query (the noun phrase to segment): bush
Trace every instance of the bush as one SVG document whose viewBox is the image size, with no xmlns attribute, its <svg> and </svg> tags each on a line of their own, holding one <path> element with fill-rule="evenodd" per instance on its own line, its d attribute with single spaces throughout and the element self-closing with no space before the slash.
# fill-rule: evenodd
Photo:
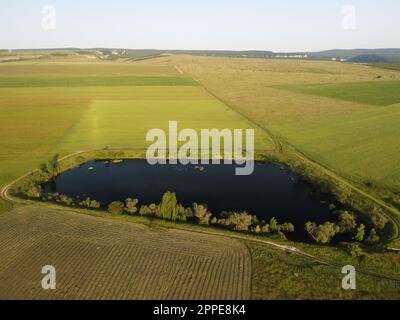
<svg viewBox="0 0 400 320">
<path fill-rule="evenodd" d="M 138 211 L 137 204 L 138 206 L 139 200 L 137 199 L 128 198 L 125 202 L 125 209 L 124 207 L 125 212 L 132 215 L 137 213 Z"/>
<path fill-rule="evenodd" d="M 287 239 L 286 235 L 282 232 L 280 231 L 279 230 L 277 234 L 280 240 L 286 241 Z"/>
<path fill-rule="evenodd" d="M 279 232 L 287 233 L 291 233 L 295 231 L 295 228 L 293 224 L 291 223 L 285 223 L 281 225 L 278 225 Z"/>
<path fill-rule="evenodd" d="M 264 224 L 261 229 L 261 233 L 265 234 L 274 233 L 279 234 L 280 232 L 283 233 L 290 233 L 295 231 L 295 226 L 291 223 L 285 223 L 280 225 L 277 219 L 273 217 L 273 218 L 270 219 L 270 223 L 268 224 L 262 223 Z"/>
<path fill-rule="evenodd" d="M 363 256 L 364 254 L 362 250 L 358 244 L 351 244 L 347 246 L 347 251 L 350 256 L 355 258 L 359 258 Z"/>
<path fill-rule="evenodd" d="M 93 200 L 88 197 L 89 198 L 87 198 L 79 203 L 80 206 L 91 209 L 99 209 L 101 205 L 99 201 Z"/>
<path fill-rule="evenodd" d="M 69 206 L 73 205 L 74 201 L 73 199 L 65 195 L 61 195 L 59 198 L 61 203 L 63 203 L 65 205 Z"/>
<path fill-rule="evenodd" d="M 32 185 L 27 186 L 26 190 L 23 192 L 28 198 L 37 199 L 42 197 L 42 190 L 40 186 L 35 184 L 30 184 Z"/>
<path fill-rule="evenodd" d="M 261 227 L 258 225 L 254 228 L 253 232 L 257 234 L 260 234 L 262 231 Z"/>
<path fill-rule="evenodd" d="M 139 214 L 143 216 L 155 216 L 156 214 L 157 209 L 157 205 L 156 204 L 152 204 L 148 206 L 145 205 L 141 206 L 140 211 L 139 209 Z"/>
<path fill-rule="evenodd" d="M 207 207 L 204 205 L 199 205 L 195 203 L 193 205 L 193 216 L 196 218 L 198 223 L 202 225 L 209 225 L 212 215 L 212 213 L 208 211 Z"/>
</svg>

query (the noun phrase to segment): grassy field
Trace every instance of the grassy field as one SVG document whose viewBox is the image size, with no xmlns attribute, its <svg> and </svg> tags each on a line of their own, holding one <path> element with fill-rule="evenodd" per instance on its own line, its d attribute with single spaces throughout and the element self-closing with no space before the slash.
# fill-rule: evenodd
<svg viewBox="0 0 400 320">
<path fill-rule="evenodd" d="M 148 222 L 144 225 L 133 223 L 134 219 L 103 218 L 84 215 L 65 210 L 33 206 L 25 206 L 16 209 L 0 217 L 0 241 L 4 244 L 0 249 L 0 283 L 0 298 L 5 299 L 194 299 L 390 299 L 399 299 L 400 285 L 398 281 L 379 279 L 357 273 L 357 291 L 346 291 L 341 288 L 342 274 L 340 268 L 323 266 L 313 260 L 258 244 L 209 235 L 163 227 L 163 222 Z M 45 291 L 41 289 L 40 282 L 43 276 L 40 271 L 44 265 L 54 265 L 57 271 L 57 291 Z M 334 251 L 331 259 L 358 266 L 349 256 L 339 257 L 341 250 L 336 248 L 323 248 L 315 246 L 314 254 L 320 254 L 324 249 Z M 397 275 L 396 259 L 385 259 L 384 273 Z M 368 259 L 373 259 L 377 263 L 378 259 L 369 254 Z M 359 267 L 365 267 L 365 261 Z"/>
<path fill-rule="evenodd" d="M 331 98 L 341 100 L 370 105 L 385 106 L 400 103 L 400 81 L 375 81 L 371 82 L 364 82 L 344 83 L 317 85 L 282 86 L 279 88 L 290 90 L 295 92 Z"/>
<path fill-rule="evenodd" d="M 400 71 L 400 65 L 399 63 L 395 64 L 381 63 L 377 63 L 373 64 L 369 64 L 370 66 L 383 69 L 392 70 Z"/>
<path fill-rule="evenodd" d="M 164 229 L 154 229 L 144 226 L 81 215 L 63 211 L 34 207 L 23 207 L 0 217 L 0 257 L 0 299 L 172 299 L 250 299 L 251 261 L 247 248 L 239 242 L 212 236 L 195 234 L 188 232 Z M 53 265 L 57 272 L 57 291 L 46 291 L 41 288 L 41 268 L 46 265 Z"/>
<path fill-rule="evenodd" d="M 234 59 L 207 57 L 175 56 L 167 59 L 158 59 L 152 63 L 163 65 L 176 65 L 187 74 L 192 76 L 211 91 L 228 105 L 255 123 L 292 143 L 296 148 L 333 169 L 340 174 L 357 177 L 360 182 L 372 182 L 379 186 L 400 192 L 398 164 L 400 144 L 397 125 L 399 117 L 398 106 L 382 107 L 400 102 L 400 72 L 388 69 L 381 69 L 364 65 L 318 61 Z"/>
<path fill-rule="evenodd" d="M 328 62 L 214 58 L 206 57 L 170 56 L 134 62 L 94 62 L 89 59 L 64 57 L 51 60 L 0 64 L 0 186 L 4 185 L 47 161 L 56 153 L 64 155 L 80 150 L 109 148 L 132 149 L 148 147 L 144 137 L 149 129 L 167 128 L 168 121 L 177 120 L 180 128 L 256 128 L 256 150 L 271 150 L 274 146 L 267 132 L 283 138 L 311 158 L 346 176 L 400 191 L 399 150 L 399 94 L 400 72 L 367 66 Z M 0 241 L 5 244 L 0 250 L 0 297 L 75 299 L 135 298 L 139 299 L 204 298 L 304 299 L 319 298 L 339 299 L 398 298 L 399 284 L 388 281 L 375 281 L 360 275 L 360 290 L 353 293 L 343 292 L 340 287 L 341 271 L 316 265 L 305 259 L 249 244 L 253 269 L 250 294 L 250 254 L 241 244 L 234 241 L 173 230 L 159 230 L 159 225 L 151 229 L 129 223 L 108 221 L 40 207 L 19 208 L 9 213 L 10 205 L 0 201 Z M 64 288 L 49 296 L 38 289 L 43 264 L 60 264 L 60 284 Z M 365 269 L 391 274 L 398 272 L 398 256 L 377 254 L 369 256 Z M 339 250 L 303 245 L 315 254 L 346 262 L 346 254 Z"/>
<path fill-rule="evenodd" d="M 130 76 L 134 75 L 139 76 L 170 76 L 175 77 L 181 75 L 175 68 L 168 66 L 153 66 L 149 65 L 143 66 L 138 66 L 131 64 L 116 62 L 106 62 L 92 61 L 89 59 L 80 58 L 79 62 L 78 60 L 69 58 L 67 59 L 63 58 L 50 61 L 30 62 L 31 61 L 2 64 L 0 70 L 0 75 L 6 77 L 45 77 L 54 76 L 58 77 L 75 76 L 102 76 L 106 75 L 111 76 Z"/>
<path fill-rule="evenodd" d="M 247 243 L 252 256 L 252 299 L 302 299 L 323 300 L 327 299 L 331 300 L 346 299 L 352 300 L 373 299 L 383 299 L 398 300 L 400 297 L 400 283 L 395 281 L 375 279 L 358 273 L 357 278 L 357 290 L 346 291 L 342 289 L 342 283 L 343 275 L 339 268 L 334 268 L 321 265 L 308 259 L 291 254 L 274 250 L 261 245 Z"/>
<path fill-rule="evenodd" d="M 287 138 L 312 158 L 334 168 L 338 168 L 348 176 L 379 184 L 394 190 L 400 190 L 400 168 L 398 164 L 400 160 L 400 128 L 397 124 L 400 120 L 400 104 L 391 106 L 362 110 L 348 114 L 329 116 L 307 121 L 291 123 L 270 127 L 275 131 Z"/>
</svg>

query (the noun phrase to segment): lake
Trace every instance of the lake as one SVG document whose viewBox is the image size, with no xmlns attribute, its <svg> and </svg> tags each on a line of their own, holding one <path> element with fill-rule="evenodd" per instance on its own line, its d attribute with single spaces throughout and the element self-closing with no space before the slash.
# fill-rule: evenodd
<svg viewBox="0 0 400 320">
<path fill-rule="evenodd" d="M 187 166 L 177 165 L 163 165 L 151 166 L 144 160 L 129 160 L 120 164 L 106 163 L 102 161 L 91 161 L 63 173 L 53 182 L 44 185 L 44 192 L 57 192 L 79 200 L 88 197 L 100 201 L 105 209 L 112 202 L 117 200 L 123 201 L 127 198 L 138 198 L 141 204 L 159 203 L 163 194 L 167 191 L 172 191 L 176 193 L 179 202 L 186 207 L 195 203 L 208 205 L 209 210 L 216 215 L 224 211 L 246 211 L 262 220 L 269 221 L 271 217 L 276 217 L 280 223 L 291 222 L 296 226 L 296 232 L 288 237 L 294 240 L 304 240 L 309 239 L 304 230 L 304 224 L 308 221 L 314 221 L 320 223 L 327 221 L 337 221 L 337 215 L 333 214 L 329 207 L 330 202 L 318 196 L 309 185 L 302 181 L 297 174 L 279 165 L 270 163 L 256 163 L 254 173 L 249 176 L 235 176 L 235 165 L 206 165 L 202 171 L 192 165 Z M 88 169 L 93 166 L 93 170 Z"/>
</svg>

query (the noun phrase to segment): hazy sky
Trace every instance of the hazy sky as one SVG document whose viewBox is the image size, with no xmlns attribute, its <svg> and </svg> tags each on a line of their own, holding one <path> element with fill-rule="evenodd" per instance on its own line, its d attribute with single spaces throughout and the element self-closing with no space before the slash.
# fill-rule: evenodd
<svg viewBox="0 0 400 320">
<path fill-rule="evenodd" d="M 4 49 L 19 48 L 94 47 L 179 49 L 210 49 L 296 51 L 314 51 L 336 48 L 367 48 L 400 47 L 400 0 L 261 0 L 117 0 L 0 0 L 0 47 Z M 351 8 L 344 14 L 342 10 L 347 5 L 355 6 L 355 26 Z M 49 8 L 45 8 L 45 14 L 41 12 L 48 4 L 55 8 L 55 17 Z"/>
</svg>

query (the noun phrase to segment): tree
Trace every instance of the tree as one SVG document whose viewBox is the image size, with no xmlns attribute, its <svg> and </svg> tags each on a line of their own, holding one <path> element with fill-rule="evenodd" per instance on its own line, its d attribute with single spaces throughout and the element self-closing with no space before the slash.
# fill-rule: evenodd
<svg viewBox="0 0 400 320">
<path fill-rule="evenodd" d="M 46 182 L 53 178 L 50 172 L 48 163 L 44 163 L 40 165 L 39 175 L 40 173 L 41 177 L 41 181 Z"/>
<path fill-rule="evenodd" d="M 250 215 L 246 212 L 242 212 L 240 213 L 234 212 L 225 222 L 227 226 L 232 228 L 237 231 L 248 232 L 250 227 L 252 223 L 252 216 Z"/>
<path fill-rule="evenodd" d="M 259 225 L 260 223 L 260 222 L 257 216 L 255 215 L 253 215 L 252 218 L 252 224 L 255 225 Z"/>
<path fill-rule="evenodd" d="M 263 234 L 267 234 L 270 233 L 270 226 L 269 224 L 265 224 L 262 228 L 262 232 Z"/>
<path fill-rule="evenodd" d="M 279 231 L 285 233 L 285 232 L 287 233 L 291 233 L 295 231 L 295 228 L 293 224 L 291 223 L 285 223 L 283 224 L 278 226 Z"/>
<path fill-rule="evenodd" d="M 334 189 L 334 193 L 333 193 L 338 201 L 343 204 L 350 203 L 348 204 L 352 204 L 353 202 L 352 192 L 351 188 L 343 185 L 339 186 L 335 186 Z"/>
<path fill-rule="evenodd" d="M 375 229 L 373 228 L 370 233 L 366 241 L 371 244 L 375 244 L 379 242 L 380 240 L 380 238 L 377 233 Z"/>
<path fill-rule="evenodd" d="M 54 179 L 60 172 L 59 155 L 57 154 L 55 154 L 51 160 L 47 163 L 47 171 L 51 176 Z"/>
<path fill-rule="evenodd" d="M 186 209 L 181 205 L 177 202 L 176 194 L 171 192 L 166 192 L 163 196 L 160 204 L 156 208 L 156 213 L 155 211 L 156 216 L 163 219 L 167 219 L 173 221 L 186 221 L 187 215 L 191 215 L 191 210 Z"/>
<path fill-rule="evenodd" d="M 176 218 L 178 214 L 178 204 L 176 196 L 176 194 L 168 191 L 163 195 L 162 200 L 157 209 L 157 211 L 156 215 L 161 218 L 166 219 L 173 221 L 177 219 Z"/>
<path fill-rule="evenodd" d="M 278 222 L 276 218 L 274 217 L 272 218 L 271 218 L 269 226 L 270 232 L 278 232 L 279 230 Z"/>
<path fill-rule="evenodd" d="M 209 212 L 206 206 L 202 205 L 199 205 L 195 203 L 193 205 L 193 214 L 194 216 L 197 220 L 199 224 L 204 225 L 208 225 L 210 224 L 210 220 L 212 216 L 212 213 Z"/>
<path fill-rule="evenodd" d="M 305 225 L 305 230 L 311 235 L 315 232 L 318 226 L 315 222 L 307 222 Z"/>
<path fill-rule="evenodd" d="M 108 207 L 108 211 L 113 214 L 122 214 L 124 210 L 124 204 L 122 202 L 118 201 L 113 201 Z"/>
<path fill-rule="evenodd" d="M 175 221 L 180 221 L 185 222 L 187 219 L 187 217 L 192 215 L 192 210 L 189 208 L 185 209 L 182 205 L 178 204 L 176 209 L 176 213 L 174 217 L 172 218 L 174 222 Z"/>
<path fill-rule="evenodd" d="M 127 198 L 125 201 L 125 209 L 124 207 L 125 212 L 132 215 L 137 213 L 138 211 L 137 204 L 138 206 L 139 200 L 137 199 Z"/>
<path fill-rule="evenodd" d="M 357 241 L 362 242 L 364 240 L 365 236 L 365 226 L 366 225 L 362 224 L 357 228 L 355 237 L 353 238 Z"/>
<path fill-rule="evenodd" d="M 340 229 L 340 233 L 349 233 L 353 232 L 357 225 L 356 220 L 356 218 L 354 214 L 347 211 L 342 211 L 339 216 L 339 221 L 338 225 Z"/>
<path fill-rule="evenodd" d="M 388 221 L 388 220 L 379 209 L 374 209 L 371 215 L 371 219 L 372 223 L 375 228 L 376 229 L 380 230 L 384 229 Z"/>
<path fill-rule="evenodd" d="M 312 222 L 307 222 L 305 226 L 306 231 L 307 231 L 314 240 L 319 243 L 326 244 L 330 243 L 333 239 L 336 234 L 340 231 L 340 228 L 335 224 L 331 222 L 327 222 L 322 225 L 317 225 L 316 223 Z"/>
<path fill-rule="evenodd" d="M 42 195 L 42 190 L 40 186 L 33 183 L 34 184 L 29 185 L 24 193 L 28 198 L 31 198 L 36 199 L 41 197 Z"/>
</svg>

